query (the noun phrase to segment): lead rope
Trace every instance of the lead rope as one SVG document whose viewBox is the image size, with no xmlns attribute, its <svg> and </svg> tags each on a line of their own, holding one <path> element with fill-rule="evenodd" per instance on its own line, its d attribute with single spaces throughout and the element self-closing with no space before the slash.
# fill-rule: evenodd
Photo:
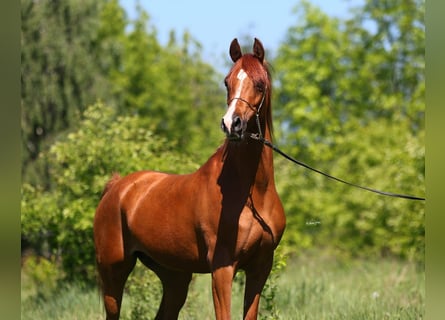
<svg viewBox="0 0 445 320">
<path fill-rule="evenodd" d="M 260 110 L 264 101 L 264 94 L 261 102 L 256 113 L 256 122 L 258 129 L 258 133 L 255 134 L 251 133 L 250 136 L 253 139 L 259 141 L 281 155 L 282 156 L 292 162 L 303 167 L 320 174 L 326 177 L 350 186 L 351 186 L 382 195 L 387 196 L 407 199 L 412 200 L 425 200 L 425 198 L 409 195 L 387 192 L 363 186 L 353 183 L 349 182 L 326 173 L 312 167 L 288 155 L 263 137 L 260 124 L 259 115 Z"/>
</svg>

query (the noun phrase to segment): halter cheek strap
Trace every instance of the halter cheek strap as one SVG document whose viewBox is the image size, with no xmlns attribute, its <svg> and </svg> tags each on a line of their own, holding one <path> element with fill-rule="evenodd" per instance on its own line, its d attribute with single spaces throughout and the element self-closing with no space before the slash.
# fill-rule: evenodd
<svg viewBox="0 0 445 320">
<path fill-rule="evenodd" d="M 239 100 L 247 104 L 249 107 L 250 108 L 255 111 L 257 115 L 259 114 L 264 102 L 266 94 L 267 86 L 264 91 L 259 105 L 258 104 L 258 108 L 256 108 L 249 102 L 243 98 L 241 97 L 235 97 L 230 100 L 229 100 L 227 104 L 230 105 L 232 101 L 237 100 Z"/>
<path fill-rule="evenodd" d="M 243 98 L 239 97 L 235 97 L 230 100 L 229 100 L 227 104 L 229 105 L 235 100 L 239 100 L 247 104 L 249 108 L 250 108 L 255 111 L 256 111 L 256 108 L 253 107 L 251 103 L 250 103 L 246 100 Z"/>
<path fill-rule="evenodd" d="M 259 132 L 260 133 L 256 134 L 258 139 L 259 138 L 262 139 L 263 137 L 262 133 L 259 119 L 259 115 L 265 99 L 267 86 L 263 92 L 263 94 L 260 103 L 257 108 L 256 108 L 249 102 L 243 98 L 239 97 L 235 97 L 231 99 L 228 103 L 229 106 L 233 100 L 239 100 L 247 104 L 256 114 L 256 122 Z"/>
</svg>

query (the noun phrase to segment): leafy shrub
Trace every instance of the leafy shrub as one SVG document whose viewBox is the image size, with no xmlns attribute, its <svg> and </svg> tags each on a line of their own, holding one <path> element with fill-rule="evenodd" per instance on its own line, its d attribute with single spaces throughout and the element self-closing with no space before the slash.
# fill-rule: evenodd
<svg viewBox="0 0 445 320">
<path fill-rule="evenodd" d="M 130 301 L 129 305 L 131 310 L 123 315 L 122 319 L 133 319 L 148 320 L 154 318 L 158 310 L 162 297 L 162 286 L 160 280 L 154 273 L 138 262 L 132 273 L 127 280 L 125 294 Z"/>
<path fill-rule="evenodd" d="M 278 281 L 279 278 L 287 264 L 287 257 L 283 251 L 283 247 L 279 246 L 276 250 L 274 254 L 274 260 L 271 272 L 268 278 L 264 288 L 261 294 L 261 299 L 260 310 L 259 314 L 261 319 L 265 320 L 268 319 L 279 319 L 280 317 L 279 309 L 277 305 Z"/>
<path fill-rule="evenodd" d="M 23 268 L 23 274 L 26 279 L 22 279 L 22 286 L 25 286 L 24 290 L 31 289 L 29 295 L 36 299 L 48 300 L 56 291 L 60 282 L 63 277 L 63 273 L 55 260 L 51 258 L 51 260 L 41 257 L 30 256 L 26 258 Z"/>
</svg>

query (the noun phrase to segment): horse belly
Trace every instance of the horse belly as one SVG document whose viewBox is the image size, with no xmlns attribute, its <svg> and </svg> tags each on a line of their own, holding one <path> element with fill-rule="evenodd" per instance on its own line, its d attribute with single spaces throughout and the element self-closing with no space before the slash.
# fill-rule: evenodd
<svg viewBox="0 0 445 320">
<path fill-rule="evenodd" d="M 159 188 L 159 190 L 153 190 L 148 194 L 135 206 L 127 212 L 127 218 L 129 229 L 134 240 L 133 250 L 142 252 L 158 263 L 170 268 L 195 272 L 207 272 L 208 266 L 199 249 L 201 245 L 196 233 L 194 219 L 193 208 L 187 200 L 175 198 L 171 188 L 169 191 Z"/>
<path fill-rule="evenodd" d="M 205 273 L 210 271 L 205 259 L 201 259 L 194 243 L 189 245 L 180 239 L 167 237 L 165 238 L 158 238 L 159 241 L 145 241 L 143 240 L 139 242 L 140 245 L 136 247 L 136 250 L 142 252 L 158 264 L 172 269 L 186 271 L 196 273 Z M 180 245 L 175 241 L 182 242 Z"/>
<path fill-rule="evenodd" d="M 142 252 L 158 263 L 169 268 L 193 272 L 206 272 L 208 268 L 205 260 L 200 257 L 197 241 L 195 236 L 183 228 L 180 229 L 162 228 L 162 230 L 147 229 L 143 235 L 136 234 L 137 240 L 136 250 Z"/>
</svg>

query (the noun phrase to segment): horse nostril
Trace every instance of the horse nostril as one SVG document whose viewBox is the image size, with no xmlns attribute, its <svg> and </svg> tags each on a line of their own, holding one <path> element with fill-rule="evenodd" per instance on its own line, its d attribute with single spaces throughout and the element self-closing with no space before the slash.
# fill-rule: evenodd
<svg viewBox="0 0 445 320">
<path fill-rule="evenodd" d="M 227 133 L 227 128 L 224 122 L 224 118 L 222 118 L 221 123 L 221 128 L 223 132 Z"/>
<path fill-rule="evenodd" d="M 232 140 L 236 140 L 242 138 L 243 125 L 244 125 L 240 117 L 234 115 L 232 119 L 228 119 L 224 117 L 221 122 L 221 127 L 222 131 L 226 134 L 228 138 Z"/>
<path fill-rule="evenodd" d="M 232 128 L 234 132 L 240 132 L 242 129 L 242 125 L 241 118 L 237 116 L 233 119 Z"/>
</svg>

